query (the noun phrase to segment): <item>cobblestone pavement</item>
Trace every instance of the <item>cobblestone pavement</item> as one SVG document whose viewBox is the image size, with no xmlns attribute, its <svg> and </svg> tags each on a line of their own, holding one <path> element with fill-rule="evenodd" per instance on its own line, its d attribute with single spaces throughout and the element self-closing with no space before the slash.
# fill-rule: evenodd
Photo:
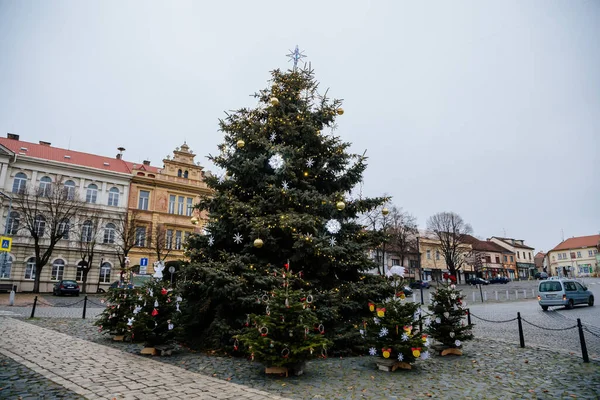
<svg viewBox="0 0 600 400">
<path fill-rule="evenodd" d="M 583 363 L 579 355 L 558 352 L 536 347 L 519 348 L 515 343 L 486 339 L 476 339 L 465 344 L 465 354 L 461 357 L 440 357 L 435 355 L 429 360 L 418 362 L 413 370 L 390 373 L 377 371 L 372 357 L 336 358 L 309 362 L 305 375 L 298 377 L 265 376 L 264 369 L 260 364 L 243 360 L 191 352 L 183 349 L 171 357 L 155 358 L 161 362 L 220 379 L 224 386 L 227 381 L 242 384 L 252 388 L 295 399 L 518 399 L 600 399 L 600 361 L 594 360 L 589 363 Z M 137 354 L 142 347 L 140 344 L 113 342 L 91 325 L 94 321 L 77 319 L 41 319 L 29 321 L 34 325 L 44 327 L 128 353 Z M 136 370 L 135 364 L 132 358 L 129 371 Z M 495 335 L 493 331 L 484 336 Z"/>
<path fill-rule="evenodd" d="M 279 399 L 280 397 L 261 391 L 183 369 L 173 365 L 125 353 L 117 349 L 97 344 L 12 318 L 0 317 L 0 353 L 52 381 L 89 400 L 114 398 L 127 400 L 134 399 Z M 86 329 L 94 329 L 89 324 Z"/>
</svg>

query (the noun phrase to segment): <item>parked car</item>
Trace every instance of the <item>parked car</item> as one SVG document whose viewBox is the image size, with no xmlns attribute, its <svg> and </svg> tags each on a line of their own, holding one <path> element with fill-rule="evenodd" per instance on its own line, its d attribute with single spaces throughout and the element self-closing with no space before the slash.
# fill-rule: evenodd
<svg viewBox="0 0 600 400">
<path fill-rule="evenodd" d="M 74 280 L 61 280 L 54 285 L 53 290 L 53 295 L 59 295 L 69 294 L 79 296 L 80 290 L 78 283 Z"/>
<path fill-rule="evenodd" d="M 406 297 L 411 296 L 413 295 L 413 291 L 410 287 L 406 286 L 403 287 L 403 288 L 399 290 L 396 294 L 396 296 L 400 296 L 402 292 Z"/>
<path fill-rule="evenodd" d="M 534 274 L 534 278 L 540 280 L 548 279 L 548 274 L 545 272 L 537 272 Z"/>
<path fill-rule="evenodd" d="M 424 281 L 418 280 L 410 283 L 409 286 L 412 289 L 420 289 L 422 286 L 425 290 L 426 289 L 430 288 L 430 284 L 428 281 Z"/>
<path fill-rule="evenodd" d="M 502 284 L 506 284 L 511 281 L 510 280 L 510 279 L 506 277 L 502 277 L 498 276 L 489 280 L 490 285 L 491 284 L 495 284 L 497 283 Z"/>
<path fill-rule="evenodd" d="M 152 275 L 134 275 L 131 284 L 124 283 L 122 286 L 126 286 L 130 288 L 134 288 L 143 286 L 147 282 L 152 279 Z M 117 288 L 121 285 L 120 281 L 116 281 L 111 284 L 109 288 L 114 289 L 112 288 Z"/>
<path fill-rule="evenodd" d="M 489 281 L 482 278 L 476 277 L 475 277 L 467 280 L 466 282 L 471 285 L 479 285 L 477 284 L 487 285 L 490 283 Z"/>
<path fill-rule="evenodd" d="M 577 304 L 586 304 L 589 306 L 594 306 L 594 297 L 592 292 L 588 290 L 586 286 L 574 280 L 568 279 L 552 279 L 540 281 L 538 285 L 538 301 L 542 309 L 546 311 L 549 306 L 564 306 L 567 308 L 572 308 Z"/>
</svg>

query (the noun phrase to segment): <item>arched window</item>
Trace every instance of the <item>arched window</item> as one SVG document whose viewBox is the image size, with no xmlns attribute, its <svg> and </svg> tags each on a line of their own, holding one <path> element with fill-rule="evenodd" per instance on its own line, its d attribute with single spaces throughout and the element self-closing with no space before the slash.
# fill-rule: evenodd
<svg viewBox="0 0 600 400">
<path fill-rule="evenodd" d="M 61 259 L 56 259 L 53 263 L 52 265 L 51 280 L 58 281 L 62 280 L 63 278 L 65 263 L 65 261 Z"/>
<path fill-rule="evenodd" d="M 182 170 L 180 169 L 179 168 L 177 176 L 180 177 L 182 177 Z"/>
<path fill-rule="evenodd" d="M 34 257 L 32 257 L 28 259 L 26 263 L 26 267 L 24 279 L 29 280 L 33 280 L 35 279 L 36 271 L 36 262 Z"/>
<path fill-rule="evenodd" d="M 36 236 L 40 237 L 44 236 L 45 231 L 46 221 L 45 217 L 40 215 L 37 215 L 34 220 L 34 232 Z"/>
<path fill-rule="evenodd" d="M 68 240 L 69 238 L 70 222 L 68 218 L 63 218 L 60 222 L 58 228 L 58 232 L 56 232 L 60 235 L 62 235 L 61 239 L 63 239 Z"/>
<path fill-rule="evenodd" d="M 88 265 L 87 261 L 80 261 L 77 266 L 76 277 L 76 281 L 81 282 L 83 281 L 83 268 L 87 267 Z"/>
<path fill-rule="evenodd" d="M 16 235 L 19 229 L 20 220 L 20 216 L 18 212 L 14 211 L 11 211 L 7 222 L 7 226 L 6 233 L 10 235 Z"/>
<path fill-rule="evenodd" d="M 99 282 L 102 283 L 109 283 L 110 281 L 111 266 L 109 262 L 104 262 L 101 267 L 100 270 Z"/>
<path fill-rule="evenodd" d="M 188 171 L 186 171 L 188 170 L 184 171 L 183 177 L 186 178 L 188 178 Z"/>
<path fill-rule="evenodd" d="M 94 184 L 90 184 L 87 188 L 86 197 L 86 202 L 91 203 L 96 203 L 98 190 L 98 186 Z"/>
<path fill-rule="evenodd" d="M 81 241 L 84 242 L 91 242 L 93 237 L 93 223 L 91 220 L 87 220 L 82 224 L 81 235 Z"/>
<path fill-rule="evenodd" d="M 9 255 L 8 252 L 3 252 L 3 253 L 0 257 L 0 279 L 9 279 L 11 276 L 12 265 L 13 261 L 12 256 Z"/>
<path fill-rule="evenodd" d="M 45 176 L 40 179 L 39 190 L 39 195 L 45 197 L 49 197 L 51 192 L 51 188 L 52 182 L 51 178 Z"/>
<path fill-rule="evenodd" d="M 119 189 L 115 187 L 114 187 L 109 190 L 108 201 L 108 205 L 111 206 L 118 206 L 119 200 Z"/>
<path fill-rule="evenodd" d="M 113 223 L 109 223 L 105 226 L 104 233 L 104 241 L 102 241 L 106 244 L 113 244 L 115 241 L 115 233 L 116 227 Z"/>
<path fill-rule="evenodd" d="M 64 195 L 67 200 L 74 200 L 75 196 L 75 182 L 71 180 L 67 180 L 64 184 Z"/>
<path fill-rule="evenodd" d="M 27 177 L 24 173 L 20 172 L 16 174 L 13 183 L 12 193 L 23 193 L 25 190 L 27 182 Z"/>
</svg>

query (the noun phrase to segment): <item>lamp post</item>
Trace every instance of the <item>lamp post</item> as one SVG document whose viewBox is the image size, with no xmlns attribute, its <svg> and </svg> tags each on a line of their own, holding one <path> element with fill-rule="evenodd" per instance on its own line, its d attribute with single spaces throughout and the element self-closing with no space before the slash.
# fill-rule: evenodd
<svg viewBox="0 0 600 400">
<path fill-rule="evenodd" d="M 4 234 L 7 235 L 10 233 L 9 229 L 9 225 L 10 217 L 12 210 L 12 197 L 0 191 L 0 196 L 1 196 L 8 199 L 9 201 L 9 205 L 6 219 L 5 223 L 5 227 Z M 4 254 L 2 262 L 2 268 L 0 268 L 1 271 L 4 271 L 6 267 L 6 264 L 8 256 L 8 251 L 5 251 Z"/>
<path fill-rule="evenodd" d="M 383 217 L 382 222 L 382 228 L 384 236 L 382 244 L 382 272 L 384 276 L 386 272 L 385 251 L 386 236 L 387 220 L 386 216 L 390 213 L 388 209 L 384 207 L 381 212 Z"/>
<path fill-rule="evenodd" d="M 420 239 L 418 233 L 416 237 L 417 250 L 418 258 L 417 262 L 417 266 L 419 273 L 419 278 L 420 284 L 419 282 L 420 292 L 420 299 L 421 305 L 424 305 L 423 290 L 423 280 L 421 268 L 421 260 L 420 245 L 419 241 Z"/>
</svg>

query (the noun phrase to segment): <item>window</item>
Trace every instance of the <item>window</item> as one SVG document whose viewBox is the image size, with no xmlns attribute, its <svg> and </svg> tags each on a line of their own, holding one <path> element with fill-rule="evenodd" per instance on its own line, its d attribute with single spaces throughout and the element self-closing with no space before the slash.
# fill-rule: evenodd
<svg viewBox="0 0 600 400">
<path fill-rule="evenodd" d="M 576 291 L 577 289 L 574 282 L 564 282 L 564 285 L 565 291 Z"/>
<path fill-rule="evenodd" d="M 184 202 L 185 198 L 183 196 L 179 196 L 178 199 L 178 214 L 180 215 L 184 215 Z"/>
<path fill-rule="evenodd" d="M 514 258 L 511 254 L 510 259 L 511 264 L 513 261 L 514 263 Z"/>
<path fill-rule="evenodd" d="M 182 171 L 183 170 L 179 169 L 177 175 L 178 177 L 182 177 Z"/>
<path fill-rule="evenodd" d="M 188 171 L 186 171 L 188 170 L 184 171 L 183 177 L 186 178 L 188 178 Z"/>
<path fill-rule="evenodd" d="M 508 258 L 505 254 L 503 257 L 504 262 L 507 262 L 508 260 Z"/>
<path fill-rule="evenodd" d="M 97 199 L 98 188 L 96 184 L 91 184 L 87 187 L 86 198 L 86 202 L 89 203 L 96 203 Z"/>
<path fill-rule="evenodd" d="M 141 190 L 140 189 L 139 196 L 138 205 L 138 209 L 143 210 L 148 210 L 150 193 L 149 191 Z"/>
<path fill-rule="evenodd" d="M 83 267 L 82 263 L 84 262 L 80 262 L 77 267 L 76 276 L 76 281 L 81 282 L 83 281 Z"/>
<path fill-rule="evenodd" d="M 29 280 L 33 280 L 35 279 L 36 271 L 36 265 L 35 258 L 32 257 L 27 260 L 25 274 L 24 279 Z"/>
<path fill-rule="evenodd" d="M 166 231 L 165 244 L 165 248 L 168 249 L 172 249 L 173 243 L 173 230 L 170 229 Z"/>
<path fill-rule="evenodd" d="M 108 201 L 108 206 L 113 206 L 117 207 L 119 202 L 119 189 L 115 187 L 114 187 L 109 190 Z"/>
<path fill-rule="evenodd" d="M 500 257 L 498 256 L 496 256 L 495 259 L 496 264 L 500 264 Z"/>
<path fill-rule="evenodd" d="M 184 243 L 187 243 L 191 234 L 190 232 L 184 232 Z"/>
<path fill-rule="evenodd" d="M 577 258 L 582 258 L 581 251 L 577 251 Z"/>
<path fill-rule="evenodd" d="M 13 183 L 12 193 L 23 193 L 25 192 L 27 181 L 27 177 L 24 173 L 20 172 L 16 174 Z"/>
<path fill-rule="evenodd" d="M 440 260 L 440 252 L 436 250 L 436 260 Z"/>
<path fill-rule="evenodd" d="M 51 192 L 51 188 L 52 182 L 51 178 L 45 176 L 40 179 L 39 191 L 39 195 L 45 197 L 49 197 Z"/>
<path fill-rule="evenodd" d="M 175 240 L 175 250 L 180 250 L 182 246 L 182 231 L 176 231 Z"/>
<path fill-rule="evenodd" d="M 139 247 L 145 247 L 146 235 L 146 228 L 144 227 L 136 227 L 135 245 Z"/>
<path fill-rule="evenodd" d="M 594 251 L 594 254 L 597 254 L 598 252 L 598 251 L 596 248 Z"/>
<path fill-rule="evenodd" d="M 67 180 L 64 184 L 64 189 L 63 187 L 64 195 L 67 200 L 74 200 L 75 196 L 75 183 L 71 180 Z"/>
<path fill-rule="evenodd" d="M 431 250 L 427 250 L 426 253 L 426 257 L 427 259 L 431 259 Z"/>
<path fill-rule="evenodd" d="M 529 260 L 531 260 L 532 259 L 531 252 L 529 252 L 528 255 Z"/>
<path fill-rule="evenodd" d="M 186 215 L 188 216 L 192 216 L 193 212 L 193 198 L 187 198 L 187 206 Z"/>
<path fill-rule="evenodd" d="M 400 264 L 400 260 L 398 259 L 393 258 L 392 261 L 392 266 L 399 266 Z"/>
<path fill-rule="evenodd" d="M 485 258 L 485 262 L 487 263 L 491 263 L 491 256 L 487 255 L 483 258 Z"/>
<path fill-rule="evenodd" d="M 13 257 L 9 256 L 7 252 L 3 252 L 3 253 L 0 257 L 0 279 L 9 279 L 11 275 L 12 265 L 12 258 Z"/>
<path fill-rule="evenodd" d="M 520 252 L 518 251 L 516 252 L 517 258 L 518 259 L 520 259 Z"/>
<path fill-rule="evenodd" d="M 60 259 L 56 259 L 53 263 L 52 265 L 51 280 L 58 281 L 62 280 L 63 278 L 64 268 L 65 264 L 64 260 Z"/>
<path fill-rule="evenodd" d="M 588 256 L 591 257 L 593 256 L 593 251 L 592 250 L 588 250 Z"/>
<path fill-rule="evenodd" d="M 41 237 L 44 235 L 45 231 L 46 220 L 43 216 L 37 215 L 34 220 L 34 232 L 36 236 Z"/>
<path fill-rule="evenodd" d="M 110 281 L 111 266 L 108 262 L 104 262 L 101 267 L 100 270 L 99 282 L 102 283 L 109 283 Z"/>
<path fill-rule="evenodd" d="M 114 244 L 115 242 L 115 233 L 116 227 L 113 223 L 109 223 L 105 226 L 104 233 L 104 238 L 103 243 L 108 244 Z"/>
<path fill-rule="evenodd" d="M 91 220 L 87 220 L 83 223 L 81 233 L 81 241 L 84 242 L 91 242 L 93 238 L 93 223 Z"/>
<path fill-rule="evenodd" d="M 170 195 L 169 198 L 168 213 L 173 214 L 175 213 L 175 209 L 176 197 L 175 195 Z"/>
<path fill-rule="evenodd" d="M 575 282 L 576 289 L 579 291 L 583 291 L 585 290 L 582 285 L 578 282 Z"/>
<path fill-rule="evenodd" d="M 564 258 L 566 261 L 567 257 L 567 253 L 562 253 L 563 260 Z"/>
<path fill-rule="evenodd" d="M 11 211 L 9 218 L 7 222 L 6 233 L 10 235 L 16 235 L 19 229 L 20 217 L 19 213 L 15 211 Z"/>
<path fill-rule="evenodd" d="M 62 234 L 62 239 L 64 239 L 68 240 L 69 238 L 70 223 L 69 219 L 63 218 L 59 224 L 58 229 L 58 234 Z"/>
</svg>

